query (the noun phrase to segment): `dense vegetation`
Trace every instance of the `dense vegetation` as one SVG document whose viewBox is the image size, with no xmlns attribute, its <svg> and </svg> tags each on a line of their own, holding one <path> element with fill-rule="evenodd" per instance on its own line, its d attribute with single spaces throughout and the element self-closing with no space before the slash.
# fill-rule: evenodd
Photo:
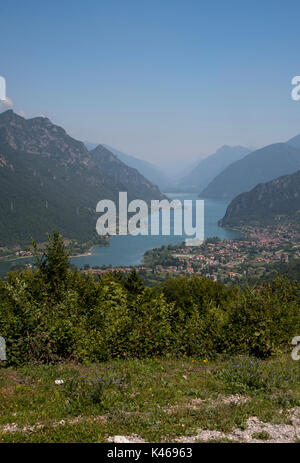
<svg viewBox="0 0 300 463">
<path fill-rule="evenodd" d="M 157 287 L 147 288 L 134 270 L 127 276 L 111 273 L 97 279 L 71 269 L 61 236 L 55 231 L 53 238 L 49 237 L 48 245 L 42 258 L 36 255 L 36 269 L 10 273 L 0 284 L 0 333 L 7 341 L 7 364 L 20 364 L 32 361 L 45 362 L 55 362 L 67 359 L 101 361 L 118 356 L 124 358 L 139 358 L 174 355 L 190 355 L 200 358 L 213 358 L 220 354 L 248 354 L 263 358 L 290 350 L 291 339 L 300 332 L 300 316 L 299 284 L 280 279 L 268 282 L 258 289 L 250 288 L 245 289 L 233 288 L 202 278 L 184 278 L 172 279 Z"/>
<path fill-rule="evenodd" d="M 166 191 L 164 188 L 168 182 L 168 178 L 166 173 L 155 165 L 149 162 L 124 153 L 118 150 L 107 145 L 97 145 L 100 147 L 107 149 L 117 157 L 121 161 L 128 166 L 131 167 L 139 172 L 146 178 L 150 180 L 153 184 L 158 186 L 161 191 Z M 89 150 L 96 148 L 96 146 L 92 146 Z"/>
<path fill-rule="evenodd" d="M 259 184 L 250 191 L 241 194 L 235 198 L 228 206 L 225 216 L 221 221 L 221 225 L 226 226 L 238 226 L 255 222 L 264 223 L 273 223 L 276 216 L 285 216 L 290 217 L 299 223 L 300 213 L 300 170 L 293 174 L 280 177 L 267 183 Z"/>
<path fill-rule="evenodd" d="M 46 231 L 56 228 L 66 238 L 86 242 L 94 239 L 95 228 L 97 219 L 96 206 L 101 199 L 111 199 L 117 203 L 119 191 L 128 191 L 128 201 L 138 198 L 147 201 L 164 198 L 158 188 L 145 178 L 136 170 L 124 164 L 112 153 L 107 150 L 100 152 L 95 149 L 92 155 L 85 147 L 83 143 L 74 139 L 67 134 L 64 129 L 53 124 L 49 119 L 42 117 L 25 119 L 10 110 L 0 114 L 0 183 L 1 187 L 0 204 L 0 248 L 29 245 L 31 236 L 38 242 L 43 242 Z"/>
<path fill-rule="evenodd" d="M 283 275 L 287 278 L 292 281 L 300 281 L 300 259 L 295 259 L 288 263 L 281 262 L 271 266 L 267 269 L 266 275 L 263 276 L 264 279 L 272 280 L 273 279 L 277 276 L 279 275 Z"/>
</svg>

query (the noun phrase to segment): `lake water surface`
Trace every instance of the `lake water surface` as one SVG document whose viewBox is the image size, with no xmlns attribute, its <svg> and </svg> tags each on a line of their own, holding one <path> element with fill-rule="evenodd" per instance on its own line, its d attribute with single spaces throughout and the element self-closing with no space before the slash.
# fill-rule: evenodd
<svg viewBox="0 0 300 463">
<path fill-rule="evenodd" d="M 108 265 L 117 266 L 125 266 L 138 265 L 142 263 L 143 256 L 146 251 L 164 245 L 180 243 L 185 240 L 186 235 L 178 236 L 165 236 L 161 235 L 153 236 L 137 235 L 139 236 L 124 235 L 126 236 L 112 236 L 110 240 L 110 246 L 104 247 L 96 247 L 91 250 L 91 255 L 71 258 L 71 262 L 75 265 L 80 268 L 87 264 L 91 267 L 96 266 Z M 222 228 L 218 226 L 218 220 L 224 216 L 228 203 L 224 201 L 218 200 L 205 199 L 204 205 L 205 215 L 205 238 L 212 237 L 218 237 L 222 239 L 232 239 L 238 237 L 239 233 L 234 231 Z M 166 193 L 169 199 L 179 199 L 183 201 L 186 199 L 192 199 L 195 207 L 195 202 L 198 198 L 197 195 L 187 194 L 172 194 Z M 4 274 L 11 266 L 15 261 L 9 262 L 0 262 L 0 274 Z M 30 263 L 31 258 L 22 260 Z M 195 216 L 195 211 L 193 207 L 193 216 Z"/>
</svg>

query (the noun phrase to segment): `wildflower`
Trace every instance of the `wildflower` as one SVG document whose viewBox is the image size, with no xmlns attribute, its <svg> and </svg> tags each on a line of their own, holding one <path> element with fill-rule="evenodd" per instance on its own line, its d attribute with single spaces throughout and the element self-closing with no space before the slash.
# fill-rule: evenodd
<svg viewBox="0 0 300 463">
<path fill-rule="evenodd" d="M 208 362 L 208 359 L 204 359 L 203 362 L 206 363 Z"/>
<path fill-rule="evenodd" d="M 150 386 L 149 391 L 152 391 L 152 387 L 151 388 Z"/>
</svg>

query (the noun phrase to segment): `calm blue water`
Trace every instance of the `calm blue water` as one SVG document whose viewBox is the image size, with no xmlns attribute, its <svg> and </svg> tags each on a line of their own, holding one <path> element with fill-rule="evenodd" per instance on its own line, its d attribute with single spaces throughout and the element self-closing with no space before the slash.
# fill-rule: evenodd
<svg viewBox="0 0 300 463">
<path fill-rule="evenodd" d="M 113 236 L 110 240 L 110 246 L 106 247 L 95 247 L 91 252 L 91 256 L 79 257 L 75 257 L 70 260 L 78 267 L 83 267 L 86 263 L 92 267 L 97 265 L 128 266 L 141 264 L 143 256 L 147 250 L 170 244 L 180 243 L 185 240 L 186 235 L 178 236 L 164 236 L 160 235 L 156 236 L 135 236 L 128 235 L 124 236 Z M 228 203 L 220 200 L 213 200 L 205 199 L 205 238 L 217 236 L 222 239 L 232 239 L 239 236 L 238 232 L 218 227 L 217 221 L 224 216 Z M 187 194 L 166 194 L 171 199 L 180 199 L 182 202 L 185 198 L 194 200 L 199 199 L 197 195 Z M 0 275 L 8 271 L 13 262 L 0 262 Z M 30 262 L 31 259 L 24 259 L 20 262 Z"/>
</svg>

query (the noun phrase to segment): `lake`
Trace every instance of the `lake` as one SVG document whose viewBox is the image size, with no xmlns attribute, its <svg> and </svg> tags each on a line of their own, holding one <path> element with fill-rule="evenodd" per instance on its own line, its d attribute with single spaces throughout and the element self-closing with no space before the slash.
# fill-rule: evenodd
<svg viewBox="0 0 300 463">
<path fill-rule="evenodd" d="M 90 267 L 96 266 L 109 265 L 115 266 L 129 266 L 138 265 L 142 263 L 143 256 L 146 251 L 164 245 L 180 243 L 185 240 L 186 235 L 178 236 L 165 236 L 161 235 L 153 236 L 137 235 L 139 236 L 124 235 L 126 236 L 112 236 L 110 240 L 110 246 L 102 247 L 97 246 L 91 250 L 91 255 L 71 258 L 71 262 L 79 268 L 89 263 Z M 218 225 L 218 220 L 224 216 L 228 202 L 220 200 L 205 199 L 204 205 L 205 217 L 205 238 L 218 236 L 221 239 L 232 239 L 240 236 L 238 232 L 220 227 Z M 193 205 L 195 205 L 195 200 L 199 199 L 196 194 L 176 194 L 166 193 L 169 199 L 178 199 L 182 201 L 189 199 L 193 200 Z M 8 262 L 0 262 L 0 274 L 4 275 L 15 261 Z M 21 261 L 30 262 L 30 258 Z M 193 216 L 195 211 L 193 207 Z"/>
</svg>

